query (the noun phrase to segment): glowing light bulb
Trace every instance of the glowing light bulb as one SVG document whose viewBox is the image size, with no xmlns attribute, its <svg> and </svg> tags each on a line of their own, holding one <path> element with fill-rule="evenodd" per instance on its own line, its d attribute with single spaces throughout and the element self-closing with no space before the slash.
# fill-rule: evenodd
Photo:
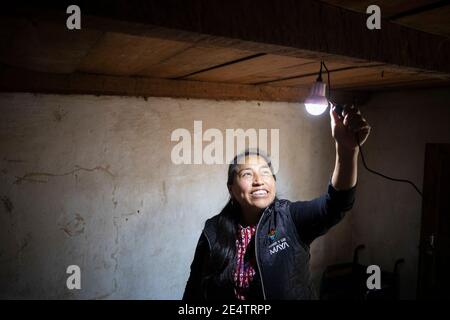
<svg viewBox="0 0 450 320">
<path fill-rule="evenodd" d="M 328 101 L 325 95 L 326 88 L 326 84 L 321 81 L 316 81 L 311 88 L 308 98 L 304 101 L 307 112 L 313 115 L 319 115 L 323 113 L 327 109 L 328 105 Z"/>
<path fill-rule="evenodd" d="M 312 115 L 319 115 L 323 113 L 324 113 L 328 106 L 328 104 L 315 104 L 305 103 L 305 106 L 308 113 Z"/>
</svg>

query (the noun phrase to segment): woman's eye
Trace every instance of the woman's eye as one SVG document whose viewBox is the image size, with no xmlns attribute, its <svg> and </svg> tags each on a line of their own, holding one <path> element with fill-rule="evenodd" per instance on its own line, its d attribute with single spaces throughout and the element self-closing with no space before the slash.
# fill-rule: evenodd
<svg viewBox="0 0 450 320">
<path fill-rule="evenodd" d="M 243 177 L 247 176 L 251 176 L 251 173 L 250 172 L 246 172 L 242 174 Z"/>
</svg>

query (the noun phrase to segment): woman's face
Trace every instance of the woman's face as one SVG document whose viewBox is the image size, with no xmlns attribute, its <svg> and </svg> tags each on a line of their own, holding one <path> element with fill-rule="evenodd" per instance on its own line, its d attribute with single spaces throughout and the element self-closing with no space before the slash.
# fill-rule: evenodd
<svg viewBox="0 0 450 320">
<path fill-rule="evenodd" d="M 232 198 L 239 203 L 244 210 L 248 209 L 252 210 L 257 209 L 265 209 L 274 200 L 276 192 L 275 180 L 271 171 L 267 163 L 264 158 L 256 155 L 250 155 L 245 158 L 245 164 L 239 164 L 233 183 L 229 188 Z"/>
</svg>

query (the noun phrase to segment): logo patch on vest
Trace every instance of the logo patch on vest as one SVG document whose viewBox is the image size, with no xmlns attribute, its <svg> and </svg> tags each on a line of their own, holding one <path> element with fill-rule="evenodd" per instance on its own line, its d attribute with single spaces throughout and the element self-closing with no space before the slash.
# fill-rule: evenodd
<svg viewBox="0 0 450 320">
<path fill-rule="evenodd" d="M 268 236 L 268 238 L 272 241 L 274 241 L 276 238 L 276 230 L 273 228 L 272 228 L 269 233 Z"/>
<path fill-rule="evenodd" d="M 286 249 L 286 248 L 290 247 L 286 240 L 286 238 L 283 238 L 269 245 L 269 251 L 270 255 L 272 255 Z"/>
</svg>

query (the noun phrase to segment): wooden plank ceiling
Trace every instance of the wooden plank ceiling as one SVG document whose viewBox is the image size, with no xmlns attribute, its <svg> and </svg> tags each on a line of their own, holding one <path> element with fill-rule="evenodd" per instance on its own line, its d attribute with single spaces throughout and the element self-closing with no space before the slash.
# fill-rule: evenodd
<svg viewBox="0 0 450 320">
<path fill-rule="evenodd" d="M 113 30 L 106 28 L 83 28 L 79 31 L 69 31 L 54 20 L 36 19 L 24 17 L 2 17 L 0 24 L 0 35 L 3 40 L 0 45 L 0 61 L 3 70 L 8 70 L 10 76 L 12 70 L 22 70 L 27 74 L 41 73 L 55 75 L 95 75 L 107 77 L 125 77 L 135 79 L 156 79 L 189 82 L 194 82 L 281 88 L 292 88 L 305 92 L 316 79 L 321 59 L 325 61 L 331 73 L 332 88 L 349 91 L 368 90 L 382 90 L 389 88 L 425 87 L 432 85 L 448 85 L 450 81 L 449 73 L 405 68 L 386 63 L 357 59 L 335 59 L 325 53 L 308 55 L 300 54 L 276 47 L 271 51 L 268 46 L 248 45 L 234 45 L 232 40 L 226 41 L 219 37 L 202 35 L 191 38 L 180 36 L 164 36 L 164 32 L 125 32 L 121 29 Z M 325 0 L 331 5 L 357 11 L 364 12 L 368 4 L 377 4 L 381 6 L 383 15 L 409 27 L 447 37 L 450 35 L 450 5 L 435 7 L 410 15 L 401 15 L 415 9 L 440 2 L 423 0 L 387 1 Z"/>
<path fill-rule="evenodd" d="M 366 9 L 369 5 L 378 5 L 381 10 L 382 18 L 387 21 L 396 23 L 408 27 L 426 32 L 450 37 L 450 1 L 446 0 L 358 0 L 321 0 L 322 2 L 358 12 L 365 13 Z"/>
</svg>

